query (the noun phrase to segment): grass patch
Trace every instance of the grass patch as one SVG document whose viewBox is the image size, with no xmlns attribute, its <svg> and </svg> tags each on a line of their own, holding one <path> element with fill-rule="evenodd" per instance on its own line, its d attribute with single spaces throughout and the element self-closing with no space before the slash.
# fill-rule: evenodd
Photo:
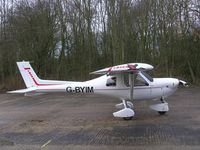
<svg viewBox="0 0 200 150">
<path fill-rule="evenodd" d="M 14 144 L 14 142 L 8 139 L 0 139 L 0 143 L 1 147 L 3 145 L 13 146 Z"/>
</svg>

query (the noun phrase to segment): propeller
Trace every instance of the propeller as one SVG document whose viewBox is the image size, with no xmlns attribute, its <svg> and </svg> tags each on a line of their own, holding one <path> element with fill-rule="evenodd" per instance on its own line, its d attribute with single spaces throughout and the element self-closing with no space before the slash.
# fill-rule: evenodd
<svg viewBox="0 0 200 150">
<path fill-rule="evenodd" d="M 179 85 L 181 85 L 185 87 L 188 87 L 190 85 L 188 83 L 182 80 L 179 80 Z"/>
</svg>

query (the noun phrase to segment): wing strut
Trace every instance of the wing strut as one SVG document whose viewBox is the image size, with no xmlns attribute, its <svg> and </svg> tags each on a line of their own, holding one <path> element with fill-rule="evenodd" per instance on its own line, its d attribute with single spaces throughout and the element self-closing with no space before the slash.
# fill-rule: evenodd
<svg viewBox="0 0 200 150">
<path fill-rule="evenodd" d="M 130 79 L 131 77 L 130 82 L 130 100 L 133 101 L 134 85 L 134 79 L 135 77 L 134 73 L 130 73 Z"/>
</svg>

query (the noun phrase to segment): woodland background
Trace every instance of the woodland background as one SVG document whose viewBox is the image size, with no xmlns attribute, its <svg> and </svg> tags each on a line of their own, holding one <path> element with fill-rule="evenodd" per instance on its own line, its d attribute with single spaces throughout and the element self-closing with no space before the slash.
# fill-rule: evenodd
<svg viewBox="0 0 200 150">
<path fill-rule="evenodd" d="M 33 67 L 40 77 L 48 79 L 75 80 L 85 80 L 92 77 L 89 72 L 113 65 L 131 62 L 143 62 L 151 64 L 156 68 L 152 73 L 156 76 L 170 76 L 182 79 L 194 84 L 200 84 L 200 0 L 0 0 L 0 89 L 9 89 L 23 86 L 23 82 L 16 65 L 16 61 L 27 60 L 31 61 Z"/>
</svg>

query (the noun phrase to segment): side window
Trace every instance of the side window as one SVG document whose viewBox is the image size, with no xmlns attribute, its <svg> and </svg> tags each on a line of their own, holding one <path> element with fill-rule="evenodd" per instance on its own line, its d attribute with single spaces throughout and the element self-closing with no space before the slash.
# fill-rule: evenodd
<svg viewBox="0 0 200 150">
<path fill-rule="evenodd" d="M 128 87 L 130 86 L 129 81 L 129 75 L 130 74 L 127 73 L 123 74 L 124 78 L 124 84 L 127 88 Z"/>
<path fill-rule="evenodd" d="M 116 77 L 110 77 L 112 78 L 108 78 L 106 84 L 106 86 L 116 86 Z"/>
</svg>

